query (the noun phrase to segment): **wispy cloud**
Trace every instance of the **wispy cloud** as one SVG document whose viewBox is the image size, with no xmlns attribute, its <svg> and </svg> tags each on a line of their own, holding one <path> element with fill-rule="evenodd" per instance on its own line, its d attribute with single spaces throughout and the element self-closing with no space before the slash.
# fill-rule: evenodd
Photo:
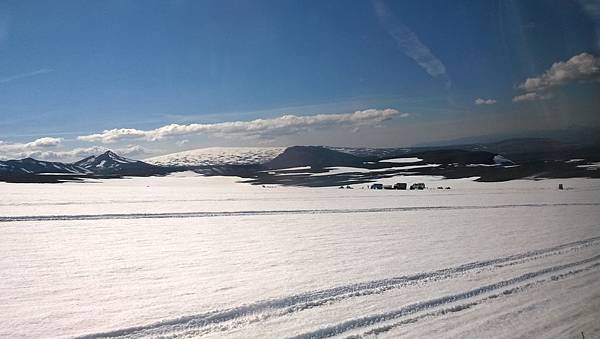
<svg viewBox="0 0 600 339">
<path fill-rule="evenodd" d="M 596 35 L 596 47 L 600 49 L 600 0 L 578 0 L 579 3 L 587 15 L 594 23 Z"/>
<path fill-rule="evenodd" d="M 284 115 L 276 118 L 266 119 L 258 119 L 250 121 L 237 121 L 206 124 L 172 124 L 149 130 L 143 130 L 128 128 L 118 128 L 104 131 L 100 133 L 77 137 L 79 140 L 91 142 L 111 143 L 128 139 L 142 139 L 154 141 L 170 137 L 193 135 L 213 135 L 225 137 L 244 137 L 268 139 L 286 135 L 296 134 L 313 129 L 332 128 L 339 126 L 353 128 L 364 126 L 376 126 L 395 116 L 406 117 L 396 110 L 388 108 L 383 110 L 371 109 L 341 114 L 323 114 L 303 116 L 291 115 Z"/>
<path fill-rule="evenodd" d="M 478 98 L 473 102 L 477 105 L 492 105 L 497 103 L 498 102 L 494 99 L 490 99 Z"/>
<path fill-rule="evenodd" d="M 14 81 L 32 77 L 53 72 L 55 70 L 49 69 L 41 69 L 35 71 L 24 73 L 17 74 L 1 78 L 0 79 L 0 84 L 2 84 L 9 83 Z"/>
<path fill-rule="evenodd" d="M 402 23 L 388 7 L 383 0 L 372 0 L 378 20 L 391 37 L 395 40 L 397 44 L 404 54 L 412 59 L 430 75 L 433 77 L 440 77 L 446 80 L 447 86 L 450 86 L 451 82 L 446 72 L 446 69 L 442 61 L 437 58 L 426 45 L 422 43 L 416 34 L 408 27 Z"/>
<path fill-rule="evenodd" d="M 520 95 L 516 96 L 511 100 L 514 102 L 534 101 L 541 100 L 547 100 L 553 98 L 553 94 L 549 93 L 544 94 L 540 94 L 536 92 L 529 92 L 531 93 L 527 93 Z"/>
</svg>

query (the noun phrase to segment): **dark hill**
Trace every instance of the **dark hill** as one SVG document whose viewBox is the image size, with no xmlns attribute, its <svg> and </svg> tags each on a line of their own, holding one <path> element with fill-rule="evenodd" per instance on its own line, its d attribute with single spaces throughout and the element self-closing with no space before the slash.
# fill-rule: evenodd
<svg viewBox="0 0 600 339">
<path fill-rule="evenodd" d="M 446 149 L 442 150 L 435 150 L 409 153 L 404 156 L 409 157 L 417 157 L 423 159 L 426 163 L 445 164 L 459 164 L 463 165 L 472 164 L 495 164 L 494 158 L 497 154 L 485 151 L 479 151 L 457 150 Z"/>
<path fill-rule="evenodd" d="M 288 148 L 281 154 L 264 165 L 266 168 L 273 169 L 290 168 L 294 167 L 309 166 L 313 168 L 321 168 L 335 166 L 357 166 L 362 165 L 364 159 L 350 154 L 337 151 L 319 146 L 295 146 Z"/>
<path fill-rule="evenodd" d="M 56 174 L 86 174 L 90 172 L 84 168 L 71 164 L 66 164 L 59 162 L 42 161 L 31 158 L 26 158 L 19 160 L 9 160 L 0 162 L 0 171 L 6 174 L 11 173 L 14 175 L 23 174 L 37 174 L 41 173 Z"/>
</svg>

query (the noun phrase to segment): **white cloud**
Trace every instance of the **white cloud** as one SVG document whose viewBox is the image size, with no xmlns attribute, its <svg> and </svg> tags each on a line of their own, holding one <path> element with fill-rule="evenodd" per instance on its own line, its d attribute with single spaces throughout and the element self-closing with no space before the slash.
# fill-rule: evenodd
<svg viewBox="0 0 600 339">
<path fill-rule="evenodd" d="M 9 143 L 0 141 L 0 158 L 6 159 L 15 158 L 20 158 L 27 157 L 36 152 L 41 152 L 50 148 L 58 147 L 63 143 L 63 138 L 43 137 L 27 143 Z"/>
<path fill-rule="evenodd" d="M 518 102 L 540 100 L 546 100 L 552 98 L 553 94 L 548 92 L 549 89 L 576 82 L 596 81 L 600 80 L 600 58 L 587 53 L 582 53 L 572 57 L 568 60 L 554 63 L 549 69 L 539 76 L 527 79 L 522 83 L 517 86 L 526 93 L 514 97 L 512 102 Z"/>
<path fill-rule="evenodd" d="M 342 126 L 353 128 L 364 126 L 377 126 L 395 116 L 401 115 L 399 111 L 387 108 L 382 110 L 372 109 L 341 114 L 322 114 L 306 116 L 286 115 L 280 117 L 268 119 L 258 119 L 250 121 L 239 121 L 205 124 L 190 124 L 186 125 L 172 124 L 149 130 L 141 130 L 129 128 L 121 128 L 106 130 L 101 133 L 79 136 L 79 140 L 91 142 L 111 143 L 127 139 L 142 139 L 154 141 L 170 137 L 204 134 L 223 136 L 266 138 L 271 138 L 279 136 L 294 134 L 320 128 Z"/>
<path fill-rule="evenodd" d="M 62 138 L 44 137 L 28 143 L 8 143 L 0 141 L 0 153 L 21 152 L 32 151 L 34 150 L 60 146 L 63 140 Z"/>
<path fill-rule="evenodd" d="M 480 105 L 492 105 L 496 103 L 497 101 L 494 99 L 488 99 L 478 98 L 475 100 L 475 104 Z"/>
<path fill-rule="evenodd" d="M 34 140 L 34 141 L 24 145 L 28 146 L 26 147 L 35 148 L 43 148 L 60 146 L 62 142 L 64 139 L 60 138 L 48 137 L 45 137 Z"/>
<path fill-rule="evenodd" d="M 545 100 L 550 99 L 554 96 L 550 93 L 546 94 L 539 94 L 535 92 L 529 92 L 531 93 L 526 93 L 522 95 L 516 96 L 512 99 L 514 103 L 515 102 L 533 101 L 538 100 Z"/>
<path fill-rule="evenodd" d="M 397 19 L 393 13 L 382 0 L 373 0 L 376 15 L 381 24 L 392 38 L 394 39 L 404 54 L 412 59 L 429 74 L 433 77 L 441 76 L 446 79 L 448 87 L 450 85 L 450 81 L 447 75 L 445 66 L 431 51 L 427 46 L 422 43 L 415 33 Z"/>
<path fill-rule="evenodd" d="M 582 53 L 564 61 L 556 62 L 540 76 L 526 79 L 519 87 L 527 92 L 535 92 L 562 85 L 569 83 L 581 81 L 591 81 L 600 79 L 600 58 L 587 53 Z"/>
</svg>

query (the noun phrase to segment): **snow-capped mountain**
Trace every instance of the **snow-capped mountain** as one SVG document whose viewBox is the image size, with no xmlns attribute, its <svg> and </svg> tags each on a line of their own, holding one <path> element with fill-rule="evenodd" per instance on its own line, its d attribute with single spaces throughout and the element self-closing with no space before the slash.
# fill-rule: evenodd
<svg viewBox="0 0 600 339">
<path fill-rule="evenodd" d="M 71 164 L 58 162 L 42 161 L 31 158 L 27 158 L 18 160 L 12 160 L 0 161 L 0 181 L 15 182 L 59 182 L 83 178 L 104 177 L 139 176 L 160 175 L 170 172 L 166 168 L 149 164 L 143 162 L 122 157 L 110 151 L 97 156 L 91 156 Z"/>
<path fill-rule="evenodd" d="M 159 167 L 140 161 L 126 158 L 118 155 L 111 151 L 107 151 L 101 155 L 88 157 L 74 163 L 73 165 L 83 168 L 95 173 L 106 174 L 138 174 L 153 173 L 160 169 Z"/>
<path fill-rule="evenodd" d="M 151 164 L 166 166 L 203 166 L 234 165 L 257 164 L 265 163 L 275 158 L 286 149 L 283 147 L 212 147 L 179 152 L 147 159 L 145 161 Z"/>
<path fill-rule="evenodd" d="M 54 174 L 77 175 L 82 175 L 91 173 L 91 171 L 85 168 L 72 164 L 68 164 L 57 162 L 42 161 L 31 158 L 24 158 L 26 159 L 14 160 L 0 161 L 0 172 L 14 174 Z"/>
</svg>

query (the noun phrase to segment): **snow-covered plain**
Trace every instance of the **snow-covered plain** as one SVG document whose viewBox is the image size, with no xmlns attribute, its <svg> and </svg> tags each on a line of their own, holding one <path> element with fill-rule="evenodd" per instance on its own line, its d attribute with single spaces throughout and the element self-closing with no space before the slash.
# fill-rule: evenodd
<svg viewBox="0 0 600 339">
<path fill-rule="evenodd" d="M 15 338 L 76 337 L 289 337 L 370 336 L 420 338 L 564 338 L 599 337 L 600 329 L 600 181 L 584 179 L 479 183 L 468 179 L 446 180 L 436 177 L 412 177 L 386 178 L 389 182 L 426 182 L 428 186 L 451 186 L 451 190 L 400 191 L 324 188 L 263 187 L 237 183 L 240 178 L 206 177 L 185 173 L 166 177 L 92 181 L 85 183 L 47 184 L 0 184 L 0 337 Z M 566 190 L 555 189 L 562 182 Z"/>
</svg>

